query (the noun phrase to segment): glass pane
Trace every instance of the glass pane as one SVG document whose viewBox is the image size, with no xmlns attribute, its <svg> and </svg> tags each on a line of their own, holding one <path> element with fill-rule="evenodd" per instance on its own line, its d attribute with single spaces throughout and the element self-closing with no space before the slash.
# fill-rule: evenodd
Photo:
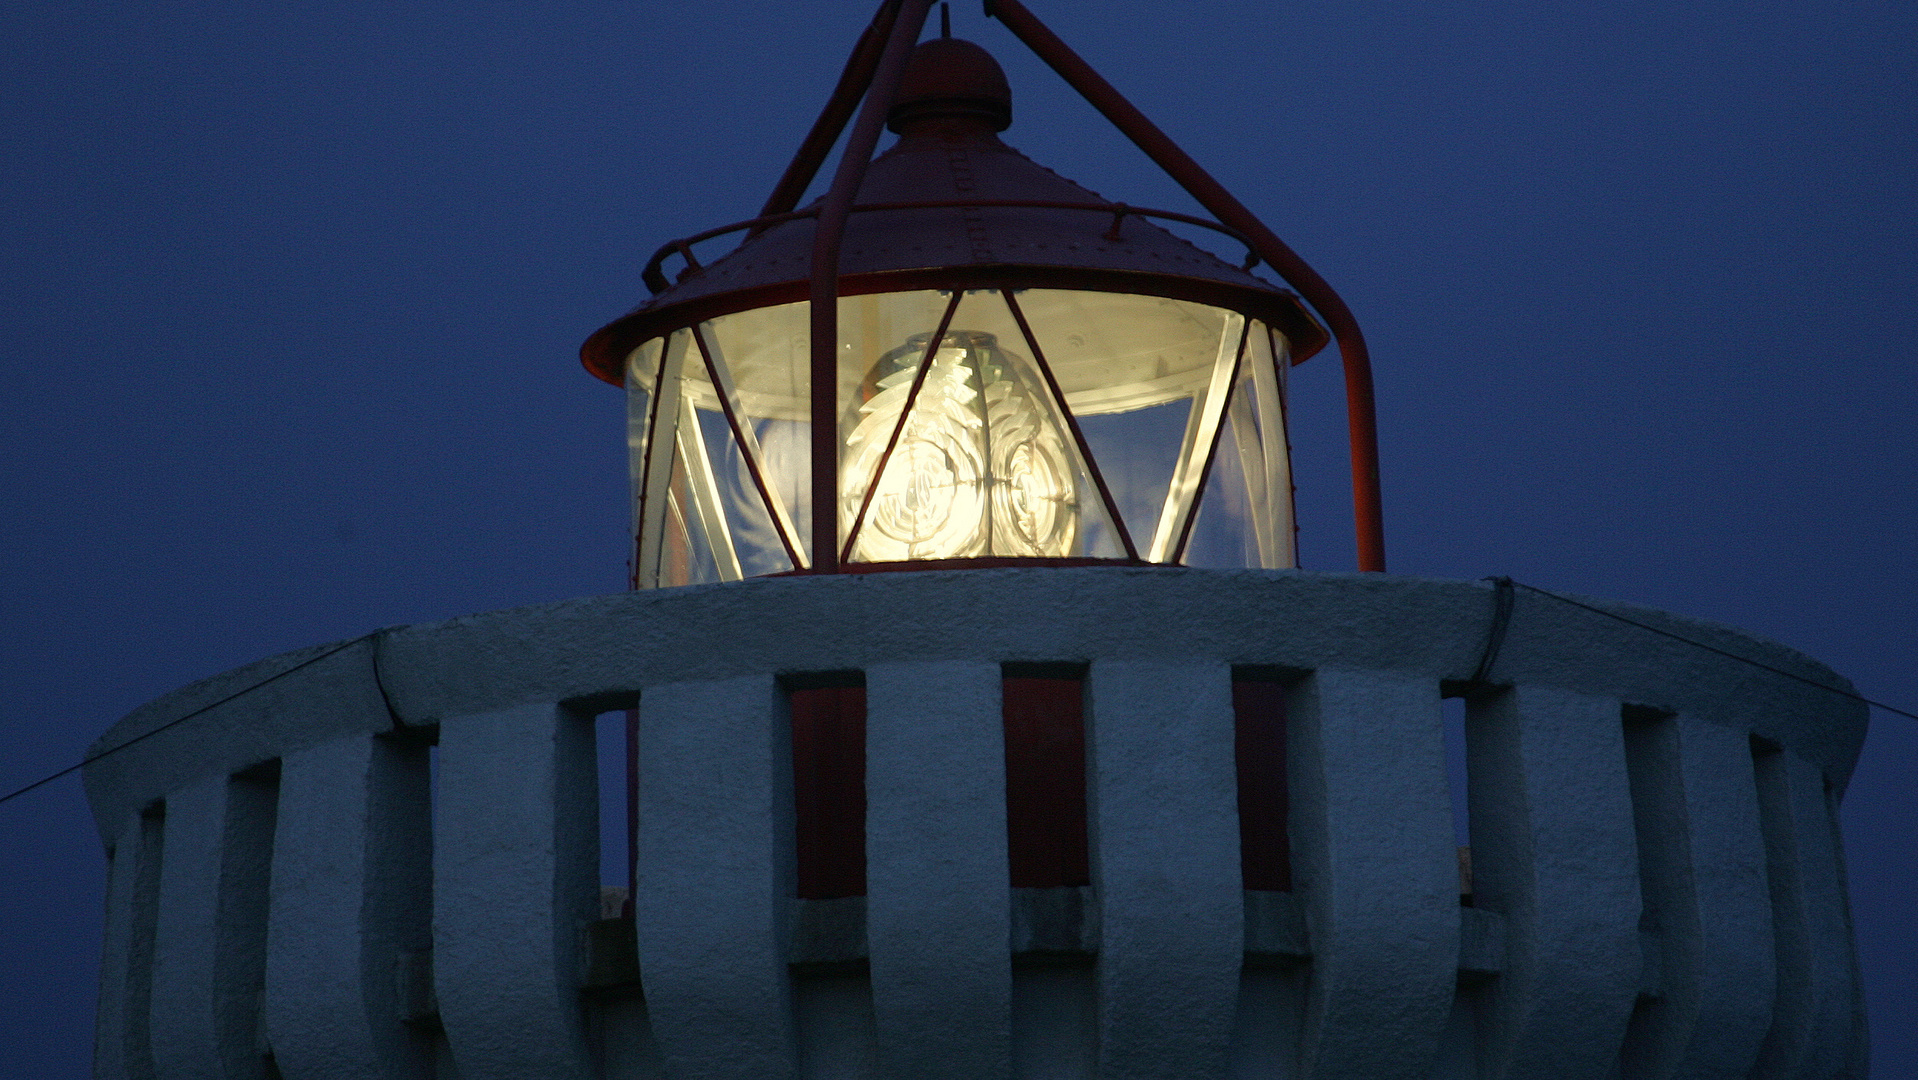
<svg viewBox="0 0 1918 1080">
<path fill-rule="evenodd" d="M 632 531 L 636 538 L 640 527 L 639 497 L 644 475 L 648 428 L 651 421 L 651 394 L 649 389 L 656 377 L 663 339 L 656 338 L 643 343 L 629 358 L 626 371 L 627 407 L 627 437 L 629 452 L 629 471 L 632 488 Z"/>
<path fill-rule="evenodd" d="M 719 347 L 747 414 L 755 418 L 775 418 L 803 423 L 809 418 L 809 345 L 808 304 L 797 303 L 745 311 L 716 319 L 707 324 L 713 334 L 708 344 Z M 705 371 L 695 373 L 691 384 L 695 399 L 717 408 L 717 400 Z"/>
<path fill-rule="evenodd" d="M 1010 306 L 1017 301 L 1001 292 L 976 292 L 982 302 L 966 308 L 966 328 L 994 339 L 1012 377 L 996 380 L 989 397 L 996 411 L 993 438 L 995 454 L 995 493 L 1006 501 L 996 510 L 1005 518 L 1033 513 L 1037 503 L 1048 500 L 1070 510 L 1071 535 L 1060 535 L 1052 545 L 1041 544 L 1024 532 L 996 554 L 1059 557 L 1123 558 L 1128 553 L 1073 432 L 1069 415 L 1055 391 L 1056 373 L 1048 380 L 1039 362 L 1050 368 L 1050 355 L 1032 347 Z M 1022 517 L 1020 529 L 1030 528 Z"/>
<path fill-rule="evenodd" d="M 712 554 L 712 547 L 696 511 L 685 459 L 676 453 L 672 464 L 670 488 L 667 495 L 666 516 L 660 554 L 657 583 L 661 586 L 709 583 L 720 579 Z"/>
<path fill-rule="evenodd" d="M 842 532 L 860 522 L 851 557 L 857 561 L 898 561 L 978 557 L 1115 557 L 1124 554 L 1110 528 L 1084 529 L 1085 518 L 1104 522 L 1098 492 L 1082 466 L 1066 420 L 1036 366 L 1020 347 L 1024 339 L 997 293 L 982 290 L 963 297 L 939 346 L 931 348 L 938 318 L 879 357 L 857 383 L 856 400 L 842 422 Z"/>
<path fill-rule="evenodd" d="M 723 414 L 715 410 L 698 409 L 697 413 L 705 444 L 710 455 L 717 499 L 741 574 L 747 577 L 786 572 L 793 569 L 784 544 L 754 480 L 746 459 Z"/>
<path fill-rule="evenodd" d="M 1193 401 L 1204 398 L 1221 364 L 1231 364 L 1243 322 L 1236 313 L 1199 304 L 1150 296 L 1038 289 L 1018 293 L 1019 301 L 1077 419 L 1141 558 L 1173 562 L 1216 422 L 1215 410 L 1194 410 Z"/>
<path fill-rule="evenodd" d="M 1158 297 L 1078 291 L 1033 289 L 1018 292 L 1019 301 L 1075 415 L 1082 417 L 1130 412 L 1193 396 L 1206 386 L 1228 323 L 1236 334 L 1238 315 L 1223 309 Z"/>
<path fill-rule="evenodd" d="M 1222 435 L 1217 453 L 1208 476 L 1197 516 L 1192 525 L 1182 563 L 1189 566 L 1227 568 L 1261 566 L 1258 538 L 1255 531 L 1240 450 L 1237 441 L 1238 432 L 1229 428 Z"/>
<path fill-rule="evenodd" d="M 892 561 L 979 556 L 988 553 L 989 527 L 984 434 L 977 374 L 991 346 L 968 331 L 948 332 L 936 349 L 932 347 L 937 325 L 925 326 L 875 359 L 856 384 L 853 399 L 841 417 L 840 535 L 859 530 L 850 554 L 854 561 Z M 933 353 L 930 369 L 924 365 L 929 350 Z"/>
<path fill-rule="evenodd" d="M 1210 565 L 1291 565 L 1290 486 L 1283 439 L 1282 377 L 1267 328 L 1253 323 L 1237 379 L 1232 378 L 1244 318 L 1230 311 L 1158 297 L 1030 289 L 1014 294 L 1039 346 L 1035 350 L 1000 294 L 986 289 L 962 297 L 926 368 L 929 345 L 952 300 L 951 293 L 924 290 L 841 298 L 837 380 L 841 489 L 835 513 L 842 548 L 856 520 L 855 562 L 978 557 L 1122 557 L 1126 550 L 1072 429 L 1075 421 L 1139 556 L 1168 563 L 1186 559 Z M 640 587 L 785 572 L 811 560 L 809 357 L 808 305 L 797 303 L 736 313 L 640 346 L 628 364 L 629 424 L 638 532 L 634 582 Z M 1205 464 L 1214 445 L 1232 460 Z"/>
<path fill-rule="evenodd" d="M 803 419 L 770 418 L 756 419 L 749 417 L 743 421 L 757 445 L 763 478 L 775 503 L 785 511 L 789 525 L 785 531 L 810 566 L 812 519 L 809 480 L 811 424 Z M 743 458 L 738 467 L 746 468 Z"/>
<path fill-rule="evenodd" d="M 641 365 L 631 364 L 628 369 L 642 385 L 655 391 L 648 406 L 652 424 L 644 440 L 636 497 L 639 518 L 633 579 L 636 588 L 648 588 L 662 584 L 662 576 L 683 584 L 688 572 L 689 540 L 685 517 L 686 502 L 681 473 L 674 467 L 677 456 L 677 431 L 683 407 L 684 367 L 691 334 L 679 330 L 667 341 L 650 381 Z"/>
<path fill-rule="evenodd" d="M 1164 505 L 1191 410 L 1190 397 L 1117 414 L 1079 415 L 1077 419 L 1095 461 L 1141 557 L 1145 555 Z"/>
<path fill-rule="evenodd" d="M 1275 357 L 1273 338 L 1263 324 L 1253 323 L 1248 335 L 1247 349 L 1224 416 L 1218 449 L 1207 478 L 1205 493 L 1182 562 L 1192 566 L 1285 568 L 1294 565 L 1290 475 L 1287 467 L 1279 383 L 1282 351 Z"/>
<path fill-rule="evenodd" d="M 659 572 L 660 586 L 738 580 L 743 576 L 724 497 L 713 466 L 710 434 L 731 441 L 727 427 L 718 414 L 695 408 L 689 397 L 681 395 L 677 426 L 672 433 L 674 444 L 668 498 L 666 531 Z"/>
<path fill-rule="evenodd" d="M 1246 335 L 1242 317 L 1234 314 L 1222 330 L 1217 353 L 1205 386 L 1195 394 L 1163 508 L 1145 555 L 1150 562 L 1178 562 L 1198 510 L 1200 490 L 1218 440 L 1231 387 L 1243 353 Z"/>
<path fill-rule="evenodd" d="M 1252 383 L 1249 401 L 1256 401 L 1256 408 L 1250 410 L 1256 419 L 1264 467 L 1261 488 L 1250 500 L 1256 519 L 1267 526 L 1268 532 L 1262 534 L 1260 562 L 1252 564 L 1270 568 L 1291 568 L 1297 565 L 1293 478 L 1290 467 L 1285 393 L 1290 357 L 1285 337 L 1270 327 L 1255 323 L 1246 363 L 1241 375 Z M 1249 473 L 1257 470 L 1248 465 Z"/>
<path fill-rule="evenodd" d="M 810 440 L 809 380 L 810 352 L 809 304 L 797 303 L 726 315 L 710 322 L 711 344 L 735 387 L 740 422 L 750 431 L 745 453 L 755 454 L 774 505 L 773 515 L 785 514 L 794 542 L 811 561 Z M 913 336 L 934 330 L 949 300 L 948 294 L 928 290 L 840 298 L 839 314 L 842 348 L 838 374 L 839 411 L 844 436 L 848 418 L 855 423 L 863 385 L 878 360 Z M 718 395 L 703 372 L 688 384 L 696 399 L 718 401 Z M 853 512 L 841 507 L 839 535 L 842 545 Z M 846 473 L 847 444 L 841 438 L 842 474 Z"/>
</svg>

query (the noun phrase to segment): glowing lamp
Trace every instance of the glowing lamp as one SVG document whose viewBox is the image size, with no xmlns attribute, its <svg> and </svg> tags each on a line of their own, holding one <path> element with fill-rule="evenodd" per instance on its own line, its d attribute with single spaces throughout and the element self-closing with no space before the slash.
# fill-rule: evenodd
<svg viewBox="0 0 1918 1080">
<path fill-rule="evenodd" d="M 1292 486 L 1285 430 L 1286 367 L 1316 353 L 1330 338 L 1293 292 L 1250 272 L 1271 245 L 1218 221 L 1113 203 L 1034 163 L 998 138 L 1011 121 L 1011 98 L 1001 67 L 979 46 L 945 36 L 914 45 L 926 3 L 886 6 L 855 52 L 836 94 L 761 216 L 664 245 L 642 272 L 653 298 L 589 338 L 582 355 L 591 372 L 628 390 L 635 515 L 634 587 L 646 588 L 786 573 L 1084 562 L 1285 567 L 1295 565 Z M 793 206 L 862 97 L 867 101 L 829 193 L 807 209 Z M 1212 231 L 1248 249 L 1238 266 L 1167 230 L 1167 221 Z M 721 257 L 702 263 L 695 246 L 743 232 L 743 240 Z M 900 138 L 872 160 L 881 120 Z"/>
</svg>

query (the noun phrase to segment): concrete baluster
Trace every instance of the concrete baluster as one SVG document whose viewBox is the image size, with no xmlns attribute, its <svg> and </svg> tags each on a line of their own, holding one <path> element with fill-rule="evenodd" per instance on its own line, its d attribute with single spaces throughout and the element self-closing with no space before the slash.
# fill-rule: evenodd
<svg viewBox="0 0 1918 1080">
<path fill-rule="evenodd" d="M 359 736 L 322 743 L 283 759 L 268 938 L 265 1020 L 278 1067 L 285 1080 L 399 1080 L 431 1076 L 427 1047 L 402 1024 L 396 974 L 402 951 L 423 951 L 431 946 L 431 815 L 426 746 L 403 745 L 383 736 Z"/>
<path fill-rule="evenodd" d="M 1639 987 L 1644 964 L 1638 928 L 1640 902 L 1633 816 L 1629 798 L 1620 708 L 1618 701 L 1549 687 L 1522 685 L 1467 705 L 1470 822 L 1473 844 L 1474 903 L 1506 916 L 1507 938 L 1504 969 L 1492 987 L 1489 1023 L 1481 1026 L 1480 1068 L 1487 1079 L 1549 1076 L 1562 1080 L 1601 1080 L 1612 1073 Z"/>
<path fill-rule="evenodd" d="M 1432 1062 L 1452 1004 L 1459 956 L 1458 875 L 1437 681 L 1377 672 L 1319 670 L 1300 682 L 1288 697 L 1287 721 L 1295 889 L 1303 901 L 1312 953 L 1299 1073 L 1300 1077 L 1421 1078 Z"/>
<path fill-rule="evenodd" d="M 94 1076 L 99 1080 L 152 1080 L 154 1069 L 150 1043 L 151 984 L 163 820 L 157 813 L 131 814 L 112 845 L 108 871 L 105 938 L 95 1039 Z"/>
<path fill-rule="evenodd" d="M 794 1075 L 796 1061 L 786 943 L 788 914 L 792 900 L 790 731 L 781 693 L 770 675 L 706 682 L 684 682 L 648 688 L 640 704 L 640 867 L 636 909 L 641 970 L 653 1031 L 669 1075 L 682 1080 L 780 1080 Z"/>
<path fill-rule="evenodd" d="M 591 1075 L 578 994 L 581 929 L 597 915 L 597 800 L 592 723 L 552 704 L 535 704 L 449 719 L 441 724 L 434 829 L 434 983 L 440 1014 L 461 1080 L 575 1080 Z"/>
<path fill-rule="evenodd" d="M 227 777 L 215 774 L 169 795 L 164 823 L 165 859 L 161 868 L 152 983 L 151 1044 L 156 1076 L 170 1080 L 215 1079 L 220 1068 L 219 1042 L 214 1018 L 215 970 L 213 944 L 218 917 L 218 887 L 222 832 L 226 813 Z"/>
<path fill-rule="evenodd" d="M 1769 898 L 1751 757 L 1745 732 L 1682 716 L 1641 718 L 1626 724 L 1626 741 L 1646 915 L 1659 954 L 1657 996 L 1641 998 L 1626 1039 L 1623 1058 L 1625 1077 L 1743 1078 L 1748 1075 L 1771 1019 L 1775 975 Z"/>
<path fill-rule="evenodd" d="M 998 664 L 969 662 L 884 663 L 867 669 L 867 784 L 868 934 L 873 1000 L 883 1075 L 988 1080 L 1009 1076 L 1011 971 L 1008 943 L 1008 875 L 1001 676 Z"/>
<path fill-rule="evenodd" d="M 276 785 L 271 769 L 247 776 L 213 776 L 169 796 L 156 926 L 150 1035 L 156 1074 L 163 1080 L 208 1077 L 241 1080 L 264 1075 L 265 1049 L 257 1021 L 264 972 L 267 895 L 276 803 Z"/>
<path fill-rule="evenodd" d="M 1099 1075 L 1112 1080 L 1205 1080 L 1226 1075 L 1243 955 L 1243 893 L 1239 867 L 1234 730 L 1229 667 L 1222 663 L 1191 662 L 1097 661 L 1091 666 L 1088 691 L 1088 801 L 1093 883 L 1100 908 L 1099 1001 Z"/>
<path fill-rule="evenodd" d="M 1840 848 L 1824 777 L 1818 767 L 1787 751 L 1773 750 L 1757 755 L 1758 788 L 1767 845 L 1778 975 L 1774 1018 L 1752 1076 L 1759 1078 L 1863 1078 L 1861 1017 Z"/>
</svg>

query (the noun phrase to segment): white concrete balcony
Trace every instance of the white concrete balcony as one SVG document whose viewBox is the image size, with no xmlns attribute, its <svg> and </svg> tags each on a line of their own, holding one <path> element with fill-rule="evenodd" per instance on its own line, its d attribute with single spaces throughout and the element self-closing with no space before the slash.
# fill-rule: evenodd
<svg viewBox="0 0 1918 1080">
<path fill-rule="evenodd" d="M 1398 1077 L 1863 1077 L 1863 1032 L 1835 810 L 1866 730 L 1861 703 L 1547 598 L 1520 593 L 1490 673 L 1475 683 L 1496 609 L 1490 585 L 1375 575 L 1089 567 L 770 579 L 585 599 L 401 629 L 339 650 L 289 653 L 195 684 L 138 710 L 103 737 L 95 752 L 174 724 L 88 767 L 87 788 L 112 856 L 96 1067 L 101 1078 L 581 1080 L 585 1078 Z M 1088 886 L 1012 889 L 1000 682 L 1007 664 L 1084 664 Z M 789 679 L 822 672 L 862 672 L 866 695 L 864 897 L 796 900 Z M 1243 888 L 1232 688 L 1235 671 L 1284 682 L 1290 892 Z M 637 918 L 601 919 L 593 716 L 639 708 Z M 1833 688 L 1850 684 L 1805 656 L 1730 629 L 1641 608 L 1605 607 Z M 1447 778 L 1443 697 L 1466 696 L 1467 792 Z M 1452 803 L 1470 801 L 1471 904 L 1462 906 Z"/>
</svg>

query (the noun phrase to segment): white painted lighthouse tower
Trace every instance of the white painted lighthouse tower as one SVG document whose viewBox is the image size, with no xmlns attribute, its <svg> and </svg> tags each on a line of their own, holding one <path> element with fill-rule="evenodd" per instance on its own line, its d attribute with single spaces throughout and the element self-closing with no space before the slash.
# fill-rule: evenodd
<svg viewBox="0 0 1918 1080">
<path fill-rule="evenodd" d="M 1676 615 L 1511 586 L 1389 577 L 1384 571 L 1364 341 L 1331 289 L 1014 1 L 990 9 L 1200 199 L 1211 220 L 1106 201 L 1005 146 L 1011 98 L 991 57 L 950 37 L 918 42 L 929 2 L 884 6 L 793 168 L 756 219 L 667 245 L 644 269 L 653 298 L 588 340 L 586 366 L 628 392 L 635 497 L 634 591 L 402 628 L 261 661 L 153 701 L 102 736 L 85 781 L 112 858 L 95 1074 L 113 1080 L 590 1080 L 677 1078 L 1472 1078 L 1863 1077 L 1865 1044 L 1835 811 L 1865 734 L 1865 710 L 1839 675 L 1780 645 Z M 1335 341 L 1349 374 L 1361 574 L 1295 569 L 1284 372 Z M 629 711 L 630 893 L 604 894 L 594 718 Z M 1163 229 L 1167 219 L 1220 231 L 1252 256 L 1235 266 Z M 1445 700 L 1463 700 L 1465 781 L 1447 775 Z M 819 203 L 796 203 L 847 123 L 847 150 Z M 703 261 L 696 245 L 738 233 L 735 249 Z M 1469 859 L 1453 836 L 1459 802 L 1470 817 Z M 900 139 L 874 160 L 882 124 Z M 1263 261 L 1297 293 L 1251 272 Z"/>
</svg>

